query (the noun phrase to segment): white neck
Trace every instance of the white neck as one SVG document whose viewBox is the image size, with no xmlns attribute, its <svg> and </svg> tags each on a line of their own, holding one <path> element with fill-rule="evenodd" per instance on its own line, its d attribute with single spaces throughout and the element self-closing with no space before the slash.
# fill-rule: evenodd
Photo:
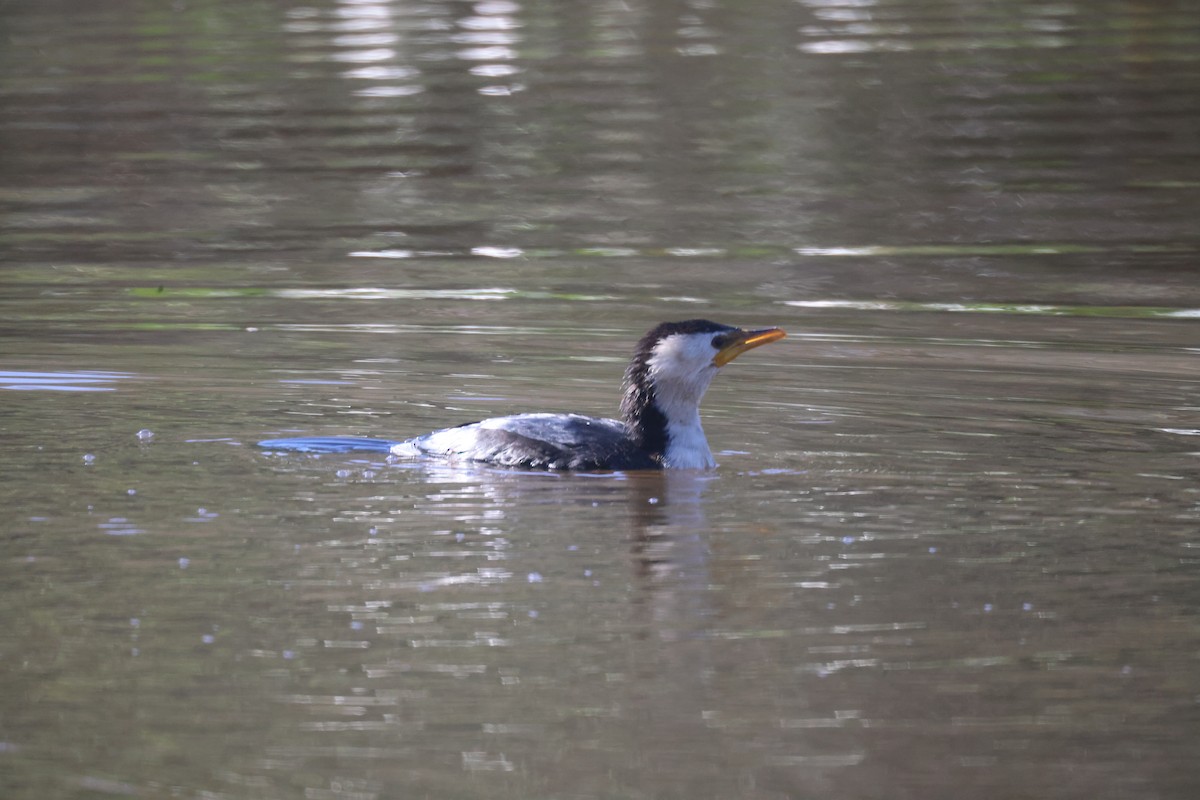
<svg viewBox="0 0 1200 800">
<path fill-rule="evenodd" d="M 693 419 L 686 421 L 679 421 L 668 417 L 667 429 L 668 441 L 664 459 L 664 466 L 668 468 L 681 469 L 710 469 L 716 466 L 700 422 L 698 408 L 693 414 Z"/>
<path fill-rule="evenodd" d="M 650 374 L 655 386 L 655 403 L 666 419 L 667 443 L 664 459 L 664 467 L 680 469 L 708 469 L 716 466 L 700 422 L 699 404 L 717 370 L 711 363 L 712 349 L 707 337 L 669 337 L 658 344 L 649 362 Z"/>
</svg>

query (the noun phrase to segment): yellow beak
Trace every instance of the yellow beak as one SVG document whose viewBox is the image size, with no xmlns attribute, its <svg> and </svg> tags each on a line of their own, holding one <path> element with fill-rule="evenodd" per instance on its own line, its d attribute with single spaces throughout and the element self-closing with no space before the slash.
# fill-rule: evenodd
<svg viewBox="0 0 1200 800">
<path fill-rule="evenodd" d="M 728 340 L 718 351 L 713 359 L 713 364 L 718 367 L 723 367 L 743 353 L 759 346 L 780 340 L 786 336 L 786 332 L 778 328 L 768 328 L 748 331 L 740 330 L 728 334 Z"/>
</svg>

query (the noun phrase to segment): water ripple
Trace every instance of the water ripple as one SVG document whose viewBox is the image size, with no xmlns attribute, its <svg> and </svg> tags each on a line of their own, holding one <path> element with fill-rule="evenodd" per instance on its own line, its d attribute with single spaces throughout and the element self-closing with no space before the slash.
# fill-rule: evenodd
<svg viewBox="0 0 1200 800">
<path fill-rule="evenodd" d="M 131 379 L 138 377 L 131 373 L 86 371 L 44 372 L 0 371 L 0 389 L 23 391 L 99 392 L 115 391 L 114 382 Z"/>
<path fill-rule="evenodd" d="M 1057 305 L 983 302 L 962 302 L 956 303 L 874 300 L 852 300 L 814 299 L 780 301 L 782 305 L 801 308 L 820 309 L 845 309 L 863 311 L 910 311 L 972 313 L 994 313 L 1045 316 L 1099 317 L 1110 318 L 1152 318 L 1181 319 L 1200 318 L 1200 309 L 1134 306 Z"/>
</svg>

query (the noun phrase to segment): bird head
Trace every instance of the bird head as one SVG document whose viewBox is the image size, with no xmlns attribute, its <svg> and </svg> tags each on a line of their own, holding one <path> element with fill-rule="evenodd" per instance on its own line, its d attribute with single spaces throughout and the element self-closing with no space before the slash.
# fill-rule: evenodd
<svg viewBox="0 0 1200 800">
<path fill-rule="evenodd" d="M 625 390 L 622 400 L 622 412 L 627 422 L 637 428 L 664 427 L 667 422 L 698 422 L 699 403 L 717 371 L 748 350 L 784 338 L 786 333 L 778 328 L 748 330 L 704 320 L 661 323 L 646 334 L 639 342 L 625 375 Z"/>
</svg>

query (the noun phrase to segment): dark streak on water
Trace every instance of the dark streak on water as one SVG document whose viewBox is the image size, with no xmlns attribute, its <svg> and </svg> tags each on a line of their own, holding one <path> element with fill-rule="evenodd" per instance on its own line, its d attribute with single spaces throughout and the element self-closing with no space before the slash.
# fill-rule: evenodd
<svg viewBox="0 0 1200 800">
<path fill-rule="evenodd" d="M 979 2 L 545 2 L 87 3 L 0 3 L 0 564 L 0 795 L 16 800 L 104 795 L 266 797 L 1192 798 L 1197 795 L 1200 398 L 1200 235 L 1200 4 Z M 611 415 L 626 353 L 655 320 L 698 316 L 789 329 L 789 340 L 726 369 L 706 400 L 706 427 L 722 468 L 711 475 L 568 476 L 386 462 L 371 454 L 269 457 L 251 445 L 272 436 L 405 436 L 498 413 L 539 409 Z"/>
</svg>

